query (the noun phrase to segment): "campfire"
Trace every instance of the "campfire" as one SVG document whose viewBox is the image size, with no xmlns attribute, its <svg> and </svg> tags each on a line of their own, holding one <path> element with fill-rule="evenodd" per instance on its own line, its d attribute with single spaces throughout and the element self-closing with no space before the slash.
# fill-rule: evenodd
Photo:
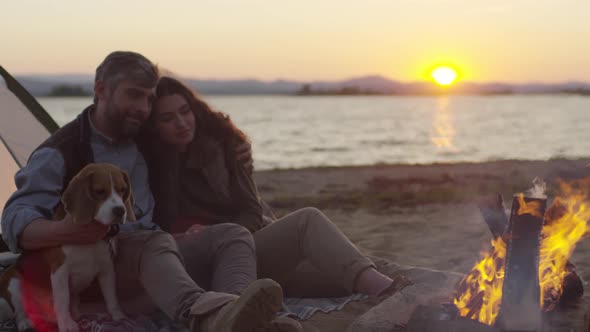
<svg viewBox="0 0 590 332">
<path fill-rule="evenodd" d="M 445 317 L 453 316 L 470 324 L 477 323 L 484 327 L 488 325 L 490 331 L 503 330 L 540 330 L 545 316 L 565 302 L 580 297 L 583 293 L 582 283 L 569 260 L 577 244 L 589 230 L 587 222 L 590 218 L 590 203 L 588 195 L 590 184 L 589 180 L 580 180 L 570 183 L 560 182 L 553 200 L 549 200 L 545 194 L 545 185 L 541 180 L 535 179 L 533 188 L 527 192 L 514 195 L 509 219 L 505 216 L 501 196 L 496 202 L 494 210 L 483 211 L 484 218 L 492 233 L 491 248 L 482 254 L 482 258 L 456 288 L 451 304 L 439 309 L 436 313 L 426 313 L 433 308 L 421 308 L 423 316 L 441 317 L 441 312 L 446 312 Z"/>
</svg>

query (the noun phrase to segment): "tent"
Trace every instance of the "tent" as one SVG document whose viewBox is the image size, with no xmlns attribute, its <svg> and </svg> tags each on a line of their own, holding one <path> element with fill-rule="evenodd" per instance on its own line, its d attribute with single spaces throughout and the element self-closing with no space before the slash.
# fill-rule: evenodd
<svg viewBox="0 0 590 332">
<path fill-rule="evenodd" d="M 43 107 L 0 65 L 0 212 L 2 211 L 5 203 L 9 197 L 15 190 L 14 179 L 15 172 L 26 163 L 28 158 L 37 146 L 47 139 L 51 133 L 60 128 Z"/>
</svg>

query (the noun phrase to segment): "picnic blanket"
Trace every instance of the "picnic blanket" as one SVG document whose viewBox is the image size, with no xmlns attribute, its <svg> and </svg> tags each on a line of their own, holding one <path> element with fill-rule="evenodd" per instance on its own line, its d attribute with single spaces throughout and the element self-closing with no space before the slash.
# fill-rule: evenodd
<svg viewBox="0 0 590 332">
<path fill-rule="evenodd" d="M 151 316 L 144 315 L 140 315 L 119 321 L 112 321 L 107 313 L 86 314 L 82 315 L 78 321 L 80 328 L 80 332 L 158 332 L 189 331 L 163 314 L 159 312 Z M 301 320 L 306 320 L 310 318 L 317 312 L 329 313 L 333 311 L 340 310 L 347 304 L 351 302 L 366 299 L 368 296 L 361 294 L 353 294 L 349 296 L 336 298 L 284 298 L 283 309 L 278 315 L 292 317 Z M 14 319 L 10 319 L 0 323 L 0 332 L 15 332 L 17 329 Z"/>
</svg>

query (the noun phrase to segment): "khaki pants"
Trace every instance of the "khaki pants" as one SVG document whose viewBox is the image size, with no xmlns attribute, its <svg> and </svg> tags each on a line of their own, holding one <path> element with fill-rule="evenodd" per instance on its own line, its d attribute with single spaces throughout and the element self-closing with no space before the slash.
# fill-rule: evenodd
<svg viewBox="0 0 590 332">
<path fill-rule="evenodd" d="M 142 293 L 146 293 L 156 306 L 175 320 L 185 321 L 188 313 L 205 314 L 236 297 L 227 293 L 236 294 L 257 278 L 270 278 L 278 282 L 284 289 L 286 296 L 311 297 L 343 296 L 353 292 L 356 278 L 361 271 L 374 266 L 373 262 L 362 254 L 325 215 L 315 208 L 306 208 L 291 213 L 252 235 L 244 227 L 234 224 L 221 224 L 210 226 L 197 234 L 181 234 L 174 237 L 162 231 L 144 231 L 120 235 L 118 255 L 116 260 L 117 282 L 120 296 L 140 298 Z M 124 310 L 129 311 L 124 301 Z M 257 250 L 254 258 L 254 244 Z M 204 285 L 205 289 L 197 285 Z"/>
<path fill-rule="evenodd" d="M 119 297 L 122 301 L 123 308 L 127 313 L 140 312 L 148 312 L 151 303 L 175 320 L 185 324 L 189 324 L 190 314 L 199 315 L 205 314 L 236 298 L 236 295 L 214 292 L 207 292 L 197 285 L 187 273 L 183 264 L 174 239 L 170 234 L 162 231 L 136 231 L 119 235 L 117 256 L 115 262 L 115 268 L 117 276 L 117 286 Z"/>
<path fill-rule="evenodd" d="M 270 278 L 278 282 L 283 288 L 286 296 L 301 297 L 319 297 L 342 296 L 353 293 L 355 280 L 359 273 L 367 268 L 375 266 L 372 261 L 363 255 L 341 232 L 325 215 L 315 208 L 303 208 L 283 217 L 255 233 L 254 238 L 257 253 L 258 273 L 258 278 Z"/>
<path fill-rule="evenodd" d="M 175 234 L 174 237 L 178 245 L 180 252 L 184 259 L 186 269 L 188 273 L 198 285 L 207 290 L 232 294 L 238 294 L 257 278 L 255 245 L 253 238 L 250 232 L 242 226 L 230 223 L 223 223 L 209 226 L 195 234 Z"/>
<path fill-rule="evenodd" d="M 352 293 L 357 275 L 366 268 L 374 267 L 373 262 L 364 256 L 340 231 L 325 215 L 315 208 L 306 208 L 294 212 L 274 222 L 252 235 L 242 226 L 227 223 L 210 226 L 196 234 L 180 234 L 175 237 L 189 274 L 197 284 L 208 290 L 236 294 L 257 278 L 270 278 L 276 281 L 283 287 L 286 296 L 301 297 L 320 297 L 343 296 Z M 256 248 L 256 257 L 254 257 L 254 244 Z"/>
</svg>

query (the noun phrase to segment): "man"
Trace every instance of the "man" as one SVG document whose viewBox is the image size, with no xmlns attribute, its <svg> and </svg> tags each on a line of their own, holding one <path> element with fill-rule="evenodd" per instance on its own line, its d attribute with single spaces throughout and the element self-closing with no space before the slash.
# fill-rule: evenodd
<svg viewBox="0 0 590 332">
<path fill-rule="evenodd" d="M 152 220 L 154 201 L 148 183 L 148 172 L 146 164 L 134 141 L 134 137 L 149 116 L 159 73 L 156 66 L 139 53 L 118 51 L 108 55 L 96 70 L 94 104 L 85 109 L 76 119 L 63 127 L 39 147 L 31 156 L 26 166 L 15 175 L 17 190 L 6 203 L 2 217 L 2 236 L 12 251 L 17 252 L 63 245 L 93 243 L 104 238 L 109 231 L 109 227 L 93 222 L 86 224 L 71 223 L 69 214 L 62 220 L 50 221 L 53 210 L 59 203 L 61 194 L 74 175 L 89 162 L 104 162 L 113 164 L 128 172 L 135 199 L 134 211 L 138 222 L 126 224 L 119 235 L 118 252 L 115 261 L 118 289 L 132 295 L 145 291 L 152 302 L 169 316 L 196 331 L 248 331 L 258 329 L 272 328 L 271 323 L 282 302 L 282 289 L 272 280 L 258 280 L 245 289 L 241 296 L 215 292 L 206 292 L 196 284 L 186 272 L 172 235 L 159 230 Z M 289 330 L 300 331 L 300 326 Z"/>
</svg>

